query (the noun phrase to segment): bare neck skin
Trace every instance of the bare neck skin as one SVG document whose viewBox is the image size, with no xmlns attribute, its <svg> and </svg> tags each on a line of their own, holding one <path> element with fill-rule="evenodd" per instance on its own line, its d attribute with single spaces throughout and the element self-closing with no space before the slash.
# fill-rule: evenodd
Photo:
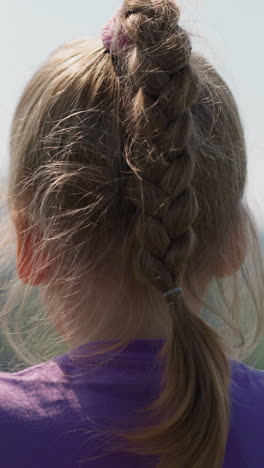
<svg viewBox="0 0 264 468">
<path fill-rule="evenodd" d="M 114 269 L 116 262 L 111 261 L 106 275 L 93 282 L 93 287 L 87 293 L 88 278 L 83 278 L 83 286 L 79 285 L 72 296 L 73 300 L 72 304 L 65 302 L 61 305 L 65 295 L 53 289 L 52 285 L 45 288 L 46 279 L 43 274 L 38 279 L 47 315 L 60 334 L 64 337 L 70 348 L 72 348 L 87 342 L 98 341 L 121 337 L 131 339 L 164 339 L 169 333 L 171 322 L 166 305 L 166 301 L 162 294 L 156 290 L 151 291 L 152 306 L 147 306 L 144 298 L 146 294 L 145 289 L 138 293 L 138 286 L 131 285 L 124 290 L 118 290 L 118 272 L 115 276 Z M 233 264 L 227 261 L 222 263 L 217 259 L 216 264 L 210 268 L 210 273 L 205 272 L 192 280 L 194 292 L 200 299 L 204 300 L 210 282 L 213 276 L 230 276 L 239 268 L 244 258 L 244 250 L 241 248 L 241 253 Z M 30 271 L 32 267 L 31 260 L 33 256 L 30 242 L 24 242 L 25 233 L 20 228 L 21 221 L 18 214 L 15 210 L 12 215 L 17 234 L 17 264 L 19 276 L 24 283 L 30 282 Z M 183 294 L 186 304 L 195 313 L 200 314 L 202 309 L 201 303 L 183 287 Z M 226 258 L 230 259 L 230 251 L 226 250 Z M 54 314 L 55 310 L 60 310 L 55 319 Z"/>
<path fill-rule="evenodd" d="M 122 295 L 113 295 L 113 291 L 118 289 L 111 278 L 108 277 L 98 283 L 98 289 L 93 291 L 89 295 L 79 294 L 84 298 L 83 302 L 76 302 L 76 308 L 69 304 L 68 311 L 70 312 L 62 315 L 74 316 L 74 321 L 68 324 L 63 319 L 54 321 L 53 316 L 54 307 L 57 308 L 56 302 L 59 306 L 60 300 L 59 294 L 56 298 L 56 291 L 47 290 L 43 296 L 44 305 L 48 316 L 57 330 L 63 337 L 67 337 L 66 341 L 70 349 L 89 342 L 102 341 L 119 337 L 125 337 L 129 339 L 137 339 L 152 340 L 165 339 L 169 334 L 171 327 L 171 320 L 166 305 L 166 301 L 162 296 L 159 291 L 154 292 L 154 307 L 149 306 L 145 306 L 135 292 L 131 291 L 127 291 Z M 202 309 L 201 303 L 194 297 L 183 291 L 186 303 L 194 313 L 200 314 Z M 197 284 L 199 297 L 201 298 L 201 291 L 203 291 L 202 299 L 204 299 L 209 281 L 208 278 L 200 278 L 199 285 Z M 53 299 L 50 298 L 53 293 Z"/>
</svg>

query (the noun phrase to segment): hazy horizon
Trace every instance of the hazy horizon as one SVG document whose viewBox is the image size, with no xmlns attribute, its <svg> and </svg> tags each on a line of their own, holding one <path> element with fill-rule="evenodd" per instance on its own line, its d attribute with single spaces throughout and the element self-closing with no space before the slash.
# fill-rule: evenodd
<svg viewBox="0 0 264 468">
<path fill-rule="evenodd" d="M 262 139 L 263 125 L 262 118 L 264 70 L 262 44 L 262 19 L 264 15 L 264 3 L 259 0 L 252 0 L 250 5 L 244 0 L 225 0 L 221 2 L 214 0 L 180 0 L 183 11 L 182 22 L 194 36 L 194 48 L 204 53 L 212 61 L 229 85 L 237 100 L 246 136 L 248 151 L 248 166 L 249 170 L 247 191 L 249 203 L 256 215 L 256 222 L 264 229 L 264 164 L 263 158 L 264 146 Z M 74 3 L 68 0 L 52 2 L 48 0 L 44 2 L 29 0 L 2 0 L 0 8 L 1 14 L 0 42 L 2 49 L 2 80 L 0 104 L 0 176 L 6 176 L 8 165 L 8 136 L 13 112 L 24 87 L 34 72 L 53 49 L 65 42 L 83 36 L 99 36 L 102 26 L 121 4 L 119 0 L 99 0 L 95 3 L 84 0 Z"/>
</svg>

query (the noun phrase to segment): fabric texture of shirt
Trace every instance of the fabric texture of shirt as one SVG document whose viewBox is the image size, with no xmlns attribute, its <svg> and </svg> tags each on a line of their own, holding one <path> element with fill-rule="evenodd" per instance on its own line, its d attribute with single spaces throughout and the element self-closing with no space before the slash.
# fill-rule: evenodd
<svg viewBox="0 0 264 468">
<path fill-rule="evenodd" d="M 102 442 L 107 441 L 106 437 L 96 437 L 94 429 L 109 428 L 120 421 L 127 428 L 132 420 L 133 410 L 142 408 L 150 403 L 158 391 L 160 379 L 155 357 L 162 344 L 162 340 L 134 340 L 110 360 L 90 373 L 85 372 L 85 367 L 74 359 L 72 353 L 84 354 L 92 344 L 81 345 L 70 352 L 56 357 L 46 362 L 15 373 L 0 372 L 0 451 L 1 467 L 9 468 L 155 468 L 154 458 L 144 457 L 119 452 L 105 454 L 102 458 Z M 231 421 L 223 468 L 264 468 L 264 371 L 253 369 L 242 363 L 231 360 L 232 377 L 230 390 L 231 408 Z"/>
</svg>

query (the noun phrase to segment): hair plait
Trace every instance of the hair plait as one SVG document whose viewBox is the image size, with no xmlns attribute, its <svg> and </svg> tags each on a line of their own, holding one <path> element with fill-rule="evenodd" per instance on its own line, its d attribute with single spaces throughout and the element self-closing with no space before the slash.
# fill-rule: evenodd
<svg viewBox="0 0 264 468">
<path fill-rule="evenodd" d="M 131 97 L 128 117 L 132 123 L 132 130 L 130 142 L 126 149 L 126 157 L 137 176 L 132 173 L 129 178 L 127 188 L 127 197 L 136 206 L 138 213 L 135 235 L 139 249 L 134 264 L 137 276 L 142 279 L 156 280 L 156 285 L 164 292 L 182 282 L 185 266 L 194 245 L 195 239 L 192 227 L 198 214 L 198 203 L 192 184 L 195 167 L 195 155 L 190 142 L 192 137 L 193 123 L 191 108 L 198 98 L 199 81 L 191 65 L 191 44 L 188 35 L 179 25 L 179 10 L 173 1 L 164 2 L 158 1 L 149 2 L 127 0 L 124 5 L 121 17 L 122 27 L 134 42 L 134 46 L 128 55 L 126 66 Z"/>
</svg>

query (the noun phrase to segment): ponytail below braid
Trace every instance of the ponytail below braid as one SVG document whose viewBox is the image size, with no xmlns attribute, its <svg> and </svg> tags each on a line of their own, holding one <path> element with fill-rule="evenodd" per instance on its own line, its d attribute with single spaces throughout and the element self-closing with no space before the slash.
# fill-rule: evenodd
<svg viewBox="0 0 264 468">
<path fill-rule="evenodd" d="M 191 46 L 189 37 L 178 24 L 180 14 L 178 8 L 172 0 L 156 0 L 150 1 L 126 0 L 120 14 L 120 26 L 128 36 L 131 47 L 127 54 L 115 57 L 115 64 L 122 73 L 122 84 L 125 88 L 127 99 L 125 108 L 127 135 L 124 152 L 127 164 L 131 168 L 126 190 L 126 199 L 136 207 L 137 218 L 133 233 L 135 246 L 134 271 L 138 280 L 142 282 L 150 281 L 167 297 L 172 326 L 170 336 L 161 350 L 160 358 L 166 362 L 161 394 L 157 400 L 146 409 L 146 420 L 149 424 L 121 436 L 128 444 L 126 450 L 144 455 L 156 455 L 160 458 L 159 468 L 218 468 L 222 466 L 229 427 L 229 400 L 228 389 L 230 378 L 230 370 L 221 339 L 200 317 L 189 310 L 179 289 L 183 286 L 187 264 L 196 241 L 194 225 L 199 212 L 199 207 L 193 184 L 196 165 L 195 138 L 195 123 L 191 108 L 199 99 L 199 80 L 191 64 Z M 152 420 L 154 414 L 159 419 Z M 175 291 L 167 295 L 170 290 Z"/>
</svg>

